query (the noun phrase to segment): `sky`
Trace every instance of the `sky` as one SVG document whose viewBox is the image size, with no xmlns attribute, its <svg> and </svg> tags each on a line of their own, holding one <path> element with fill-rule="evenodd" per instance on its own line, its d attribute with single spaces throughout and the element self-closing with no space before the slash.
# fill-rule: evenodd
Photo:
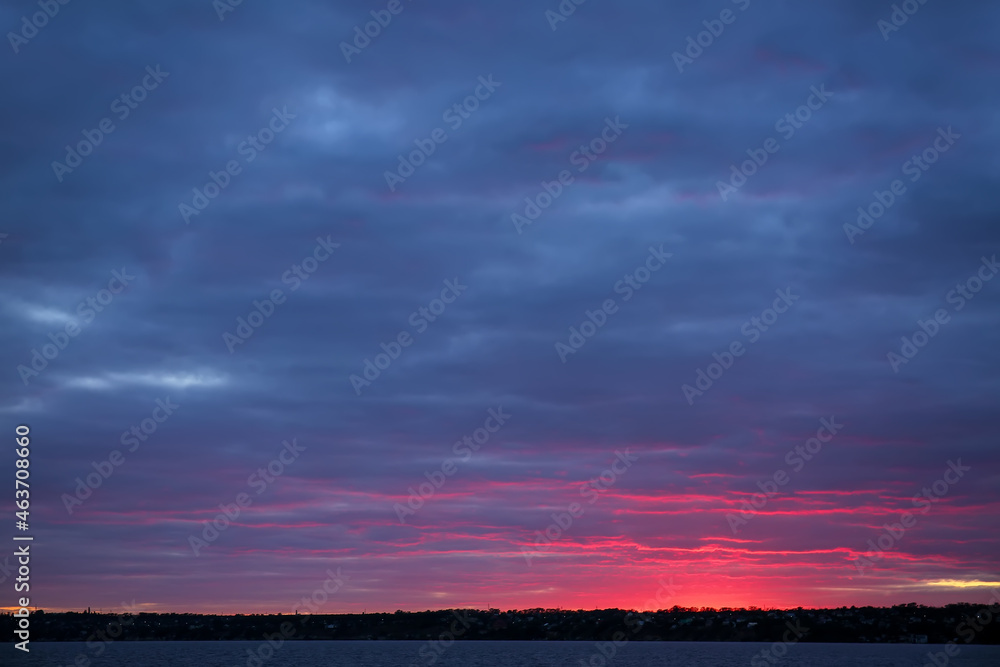
<svg viewBox="0 0 1000 667">
<path fill-rule="evenodd" d="M 464 607 L 529 608 L 805 607 L 985 602 L 1000 583 L 1000 354 L 997 350 L 1000 141 L 996 2 L 904 2 L 912 14 L 872 0 L 625 2 L 249 2 L 62 3 L 50 18 L 30 2 L 0 2 L 0 72 L 8 102 L 0 107 L 0 234 L 0 423 L 8 436 L 3 478 L 14 477 L 18 426 L 30 432 L 28 530 L 16 529 L 10 490 L 4 492 L 5 534 L 32 535 L 30 603 L 40 608 L 211 612 L 384 611 Z M 0 572 L 9 606 L 12 556 L 2 554 Z"/>
</svg>

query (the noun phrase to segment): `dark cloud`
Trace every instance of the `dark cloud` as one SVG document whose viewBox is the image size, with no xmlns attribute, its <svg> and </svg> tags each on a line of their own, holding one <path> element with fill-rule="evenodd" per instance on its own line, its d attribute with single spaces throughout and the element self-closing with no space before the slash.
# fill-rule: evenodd
<svg viewBox="0 0 1000 667">
<path fill-rule="evenodd" d="M 668 570 L 686 583 L 684 604 L 848 604 L 969 599 L 969 590 L 933 584 L 940 580 L 996 581 L 997 433 L 997 285 L 990 281 L 959 309 L 949 294 L 1000 251 L 995 221 L 997 9 L 991 2 L 927 3 L 886 41 L 877 25 L 893 8 L 870 2 L 764 3 L 584 3 L 553 31 L 545 14 L 559 3 L 410 3 L 347 63 L 340 46 L 381 7 L 366 2 L 242 4 L 220 18 L 206 1 L 68 4 L 29 40 L 0 59 L 0 75 L 12 99 L 0 111 L 0 170 L 6 211 L 0 257 L 6 327 L 0 330 L 5 421 L 33 427 L 33 523 L 41 544 L 38 593 L 48 607 L 114 606 L 133 598 L 148 608 L 288 610 L 338 565 L 353 577 L 331 609 L 455 606 L 625 606 L 645 601 Z M 877 566 L 860 578 L 851 560 L 957 459 L 972 467 Z M 737 535 L 727 521 L 831 415 L 847 424 Z M 522 551 L 627 448 L 640 459 L 529 564 Z M 244 491 L 254 502 L 196 558 L 187 540 Z M 943 307 L 951 320 L 896 373 L 886 356 Z M 70 515 L 63 499 L 117 448 L 125 461 Z M 116 126 L 61 182 L 51 166 L 106 118 Z M 770 138 L 781 147 L 724 202 L 717 185 Z M 248 479 L 294 437 L 307 449 L 258 495 Z M 608 298 L 619 308 L 564 364 L 556 350 Z M 402 525 L 395 509 L 453 457 L 457 471 Z M 727 7 L 737 16 L 682 72 L 673 58 Z M 845 228 L 898 178 L 907 188 L 852 244 Z M 690 405 L 682 390 L 736 342 L 746 351 Z M 384 175 L 441 128 L 448 138 L 392 191 Z M 278 288 L 282 301 L 231 354 L 224 338 Z M 520 234 L 512 218 L 564 171 L 573 178 Z M 512 418 L 464 461 L 455 448 L 501 406 Z M 935 142 L 940 127 L 962 135 L 914 182 L 906 164 Z M 158 66 L 170 74 L 122 119 L 112 104 Z M 181 406 L 132 452 L 125 441 L 167 397 Z M 180 212 L 232 160 L 241 168 L 196 216 Z M 789 135 L 780 123 L 822 86 L 832 95 Z M 621 287 L 659 246 L 672 255 L 637 291 Z M 21 377 L 71 321 L 81 328 L 26 384 Z M 750 322 L 774 304 L 777 289 L 799 297 L 765 329 Z M 616 118 L 627 127 L 590 162 L 580 155 Z M 276 108 L 295 116 L 260 149 L 247 138 L 267 128 Z M 500 83 L 472 112 L 453 111 L 480 87 L 480 76 Z M 0 5 L 0 23 L 15 31 L 34 4 Z M 366 360 L 386 366 L 357 396 L 349 376 L 364 376 Z M 448 280 L 468 286 L 442 313 L 435 302 Z M 378 357 L 403 331 L 413 339 L 387 367 Z M 115 270 L 136 276 L 120 294 L 102 294 Z M 319 238 L 340 245 L 309 273 Z"/>
</svg>

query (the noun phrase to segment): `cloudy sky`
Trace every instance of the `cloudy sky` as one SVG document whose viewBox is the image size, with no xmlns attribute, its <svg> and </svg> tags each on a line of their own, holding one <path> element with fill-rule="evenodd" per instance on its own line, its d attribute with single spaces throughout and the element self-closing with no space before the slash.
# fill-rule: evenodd
<svg viewBox="0 0 1000 667">
<path fill-rule="evenodd" d="M 984 601 L 1000 579 L 1000 498 L 997 220 L 999 52 L 996 3 L 929 1 L 910 17 L 872 0 L 624 2 L 458 2 L 218 1 L 63 4 L 50 19 L 32 2 L 0 2 L 7 52 L 0 55 L 3 201 L 0 413 L 9 444 L 19 423 L 30 428 L 31 603 L 48 609 L 115 608 L 133 600 L 147 610 L 290 612 L 339 569 L 345 583 L 318 608 L 328 611 L 487 607 L 809 606 Z M 13 477 L 15 454 L 8 447 L 2 473 Z"/>
</svg>

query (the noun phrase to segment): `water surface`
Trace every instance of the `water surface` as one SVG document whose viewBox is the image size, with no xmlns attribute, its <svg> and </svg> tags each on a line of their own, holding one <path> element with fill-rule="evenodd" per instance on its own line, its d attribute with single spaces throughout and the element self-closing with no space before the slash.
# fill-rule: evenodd
<svg viewBox="0 0 1000 667">
<path fill-rule="evenodd" d="M 943 645 L 881 644 L 798 644 L 787 646 L 764 643 L 631 642 L 615 649 L 609 660 L 599 650 L 612 651 L 610 643 L 580 642 L 550 642 L 476 641 L 456 642 L 447 648 L 424 641 L 309 641 L 287 642 L 275 650 L 261 642 L 117 642 L 107 646 L 101 656 L 83 642 L 32 643 L 30 655 L 15 650 L 10 643 L 1 650 L 8 655 L 16 653 L 15 659 L 1 659 L 2 664 L 29 667 L 71 667 L 80 656 L 87 658 L 76 663 L 78 667 L 427 667 L 603 667 L 751 667 L 751 660 L 763 653 L 784 656 L 775 662 L 754 661 L 754 665 L 774 665 L 782 667 L 841 667 L 845 665 L 871 667 L 920 667 L 932 663 L 927 654 L 943 652 Z M 957 657 L 941 656 L 949 667 L 1000 667 L 1000 646 L 962 646 Z"/>
</svg>

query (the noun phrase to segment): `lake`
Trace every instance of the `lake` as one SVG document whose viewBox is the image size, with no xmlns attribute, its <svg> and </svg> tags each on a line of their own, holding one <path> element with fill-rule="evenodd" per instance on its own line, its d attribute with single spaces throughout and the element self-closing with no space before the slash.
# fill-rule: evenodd
<svg viewBox="0 0 1000 667">
<path fill-rule="evenodd" d="M 763 667 L 773 665 L 784 667 L 841 667 L 845 665 L 871 667 L 920 667 L 931 663 L 927 652 L 940 653 L 937 667 L 997 667 L 1000 663 L 1000 646 L 961 646 L 957 657 L 945 656 L 943 645 L 885 644 L 794 644 L 675 642 L 632 642 L 616 648 L 607 643 L 581 642 L 547 642 L 477 641 L 457 642 L 446 648 L 423 641 L 314 641 L 287 642 L 275 649 L 261 642 L 119 642 L 108 645 L 102 655 L 82 642 L 32 643 L 30 655 L 15 650 L 10 643 L 1 650 L 7 654 L 16 653 L 16 660 L 4 659 L 1 663 L 26 667 L 250 667 L 534 667 L 654 667 Z M 606 660 L 601 649 L 612 659 Z"/>
</svg>

